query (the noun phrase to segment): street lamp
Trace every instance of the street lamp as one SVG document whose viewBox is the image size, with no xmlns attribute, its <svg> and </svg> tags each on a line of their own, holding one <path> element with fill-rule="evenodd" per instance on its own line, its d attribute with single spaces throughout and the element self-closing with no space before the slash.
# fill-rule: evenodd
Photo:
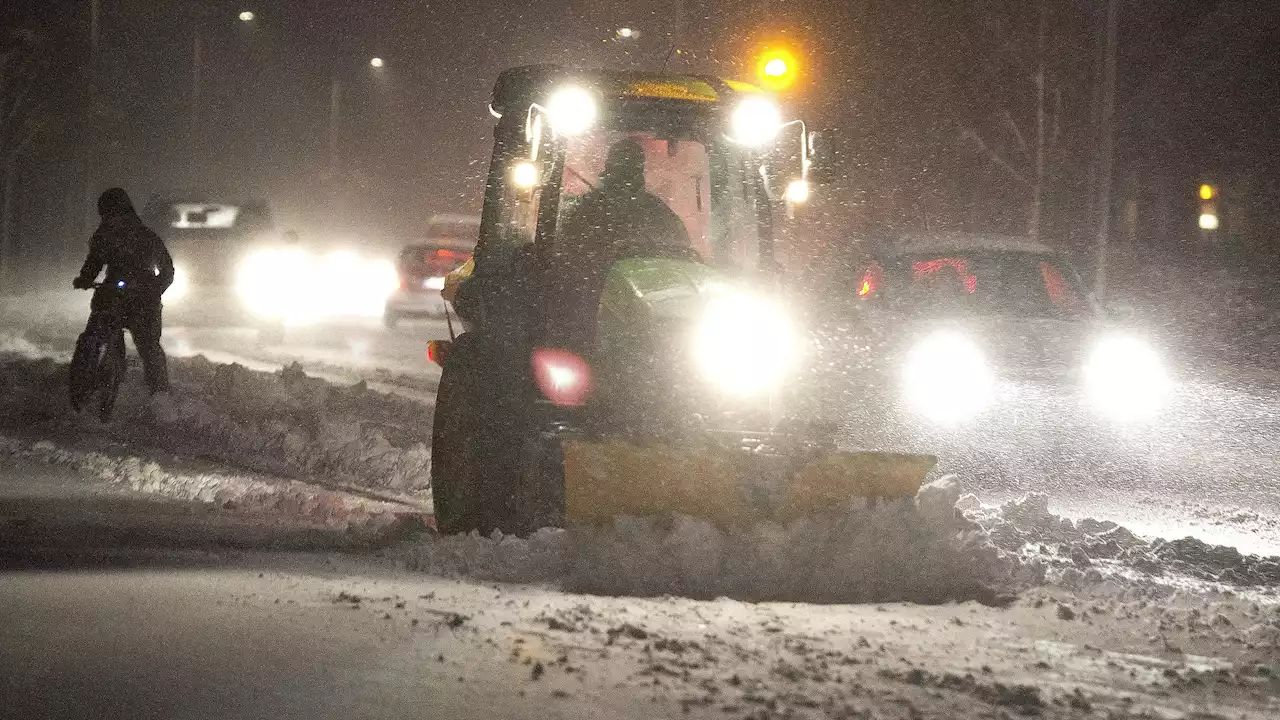
<svg viewBox="0 0 1280 720">
<path fill-rule="evenodd" d="M 247 23 L 253 22 L 255 20 L 256 16 L 254 12 L 249 10 L 245 10 L 240 12 L 238 16 L 240 21 Z"/>
<path fill-rule="evenodd" d="M 340 175 L 341 133 L 341 124 L 344 108 L 344 82 L 340 76 L 345 73 L 336 67 L 331 74 L 330 85 L 328 135 L 329 173 L 330 177 L 335 179 Z M 373 56 L 368 59 L 368 67 L 372 69 L 367 76 L 374 78 L 377 85 L 385 86 L 389 79 L 384 71 L 386 60 L 380 56 Z M 345 60 L 338 61 L 340 67 L 356 61 L 353 57 L 348 56 Z"/>
</svg>

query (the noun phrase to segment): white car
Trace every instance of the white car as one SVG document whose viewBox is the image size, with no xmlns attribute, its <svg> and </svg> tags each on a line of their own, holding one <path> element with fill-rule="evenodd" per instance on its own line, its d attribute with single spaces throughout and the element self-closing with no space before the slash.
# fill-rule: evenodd
<svg viewBox="0 0 1280 720">
<path fill-rule="evenodd" d="M 405 246 L 396 262 L 397 288 L 387 299 L 383 314 L 384 324 L 392 329 L 403 319 L 438 317 L 445 315 L 446 305 L 441 293 L 447 274 L 466 263 L 472 256 L 478 234 L 478 223 L 473 223 L 472 218 L 458 218 L 451 227 L 443 227 L 441 220 L 434 220 L 429 227 L 429 239 Z"/>
<path fill-rule="evenodd" d="M 351 242 L 325 247 L 300 242 L 295 233 L 278 231 L 265 204 L 218 199 L 206 194 L 152 199 L 143 212 L 143 220 L 162 236 L 174 259 L 175 281 L 163 297 L 167 321 L 179 325 L 248 325 L 259 329 L 264 342 L 281 342 L 286 327 L 349 318 L 381 316 L 387 297 L 395 290 L 396 274 L 391 260 L 366 251 L 361 243 Z"/>
<path fill-rule="evenodd" d="M 1094 422 L 1127 424 L 1157 418 L 1169 399 L 1171 380 L 1160 354 L 1144 335 L 1098 304 L 1064 255 L 1045 245 L 1017 238 L 982 235 L 907 237 L 879 246 L 858 264 L 844 307 L 854 306 L 842 330 L 819 338 L 820 352 L 837 374 L 857 377 L 862 388 L 874 387 L 877 400 L 902 410 L 916 424 L 957 428 L 985 424 L 1018 411 L 1049 420 L 1063 402 L 1084 407 Z M 1029 394 L 1056 398 L 1054 407 L 1018 408 Z"/>
</svg>

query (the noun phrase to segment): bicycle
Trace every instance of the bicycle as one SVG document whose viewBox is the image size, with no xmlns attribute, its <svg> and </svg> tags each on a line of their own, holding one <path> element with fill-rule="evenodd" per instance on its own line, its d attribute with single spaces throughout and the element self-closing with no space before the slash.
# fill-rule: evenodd
<svg viewBox="0 0 1280 720">
<path fill-rule="evenodd" d="M 92 311 L 87 328 L 79 335 L 69 369 L 69 393 L 71 406 L 77 414 L 90 402 L 95 392 L 97 393 L 99 420 L 103 423 L 109 422 L 119 389 L 126 372 L 126 359 L 124 335 L 124 297 L 126 282 L 119 279 L 111 292 L 101 294 L 105 299 L 103 306 Z M 93 283 L 89 289 L 103 288 L 103 283 Z"/>
</svg>

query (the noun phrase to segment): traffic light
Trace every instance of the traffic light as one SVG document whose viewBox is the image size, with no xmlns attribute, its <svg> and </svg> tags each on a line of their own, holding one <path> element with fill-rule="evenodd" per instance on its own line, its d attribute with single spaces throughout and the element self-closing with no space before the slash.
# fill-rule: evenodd
<svg viewBox="0 0 1280 720">
<path fill-rule="evenodd" d="M 756 62 L 756 78 L 760 85 L 770 91 L 779 92 L 787 89 L 795 83 L 798 77 L 799 69 L 799 62 L 795 54 L 785 47 L 777 46 L 766 48 L 757 55 Z"/>
<path fill-rule="evenodd" d="M 1218 187 L 1204 182 L 1199 188 L 1200 208 L 1198 223 L 1201 230 L 1209 232 L 1218 230 L 1220 223 L 1218 208 Z"/>
</svg>

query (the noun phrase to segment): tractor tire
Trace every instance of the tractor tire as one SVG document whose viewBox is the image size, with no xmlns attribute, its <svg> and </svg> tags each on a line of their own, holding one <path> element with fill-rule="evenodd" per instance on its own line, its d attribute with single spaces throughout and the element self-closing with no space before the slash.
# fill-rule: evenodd
<svg viewBox="0 0 1280 720">
<path fill-rule="evenodd" d="M 518 481 L 514 501 L 508 507 L 508 514 L 503 520 L 503 531 L 524 536 L 546 527 L 562 527 L 564 523 L 564 505 L 565 489 L 562 445 L 557 438 L 545 436 L 532 427 L 521 446 L 523 452 L 516 477 Z"/>
<path fill-rule="evenodd" d="M 467 340 L 465 335 L 458 338 L 454 351 L 444 365 L 438 388 L 432 430 L 431 463 L 431 483 L 433 507 L 437 530 L 441 534 L 466 533 L 480 528 L 473 488 L 470 483 L 474 461 L 471 450 L 472 441 L 478 429 L 477 413 L 470 397 L 469 369 L 466 357 L 455 357 L 456 349 Z"/>
<path fill-rule="evenodd" d="M 525 535 L 543 527 L 561 525 L 563 514 L 563 462 L 558 441 L 535 432 L 524 395 L 503 381 L 502 372 L 495 364 L 495 353 L 483 346 L 483 341 L 466 333 L 458 337 L 445 363 L 438 391 L 433 429 L 431 478 L 436 526 L 441 535 L 476 531 L 487 536 L 495 529 L 507 534 Z"/>
</svg>

